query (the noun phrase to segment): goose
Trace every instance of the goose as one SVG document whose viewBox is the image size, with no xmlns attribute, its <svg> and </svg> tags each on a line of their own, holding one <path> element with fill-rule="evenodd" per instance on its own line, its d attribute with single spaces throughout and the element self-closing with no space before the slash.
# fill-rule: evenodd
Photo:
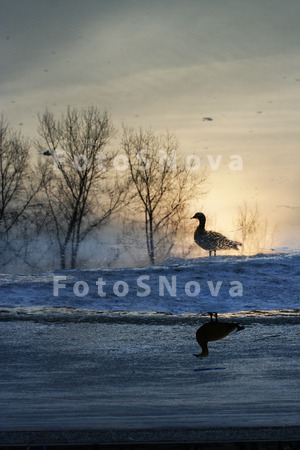
<svg viewBox="0 0 300 450">
<path fill-rule="evenodd" d="M 198 211 L 191 219 L 199 219 L 199 224 L 194 234 L 194 241 L 202 248 L 209 251 L 209 256 L 211 256 L 213 251 L 216 257 L 216 251 L 219 250 L 233 249 L 238 250 L 238 246 L 243 246 L 240 242 L 230 240 L 221 234 L 213 231 L 206 231 L 205 228 L 206 218 L 204 214 Z"/>
<path fill-rule="evenodd" d="M 244 326 L 234 322 L 218 322 L 218 314 L 210 312 L 210 322 L 206 323 L 199 328 L 196 333 L 196 339 L 198 343 L 202 350 L 201 354 L 194 354 L 194 356 L 203 358 L 208 356 L 209 354 L 207 343 L 212 341 L 216 341 L 228 336 L 231 332 L 243 330 L 245 328 Z M 215 321 L 213 321 L 213 313 L 215 316 Z"/>
</svg>

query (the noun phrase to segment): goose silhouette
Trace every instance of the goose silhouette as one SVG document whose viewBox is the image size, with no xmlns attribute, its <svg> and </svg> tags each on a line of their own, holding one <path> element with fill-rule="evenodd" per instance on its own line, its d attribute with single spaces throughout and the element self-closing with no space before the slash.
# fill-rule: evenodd
<svg viewBox="0 0 300 450">
<path fill-rule="evenodd" d="M 209 251 L 209 255 L 210 257 L 213 251 L 216 257 L 216 251 L 219 250 L 233 249 L 238 250 L 238 246 L 243 245 L 239 242 L 230 240 L 224 236 L 220 233 L 212 231 L 206 231 L 205 228 L 206 218 L 204 214 L 198 211 L 191 219 L 199 219 L 199 224 L 194 234 L 194 240 L 199 246 L 205 250 Z"/>
<path fill-rule="evenodd" d="M 206 357 L 209 355 L 208 346 L 207 347 L 208 342 L 215 341 L 219 340 L 227 336 L 234 331 L 239 331 L 244 329 L 244 326 L 234 322 L 218 322 L 218 314 L 210 312 L 209 314 L 211 320 L 203 325 L 197 330 L 196 335 L 196 339 L 198 343 L 202 350 L 201 354 L 194 354 L 194 356 L 199 357 Z M 215 316 L 215 321 L 213 321 L 213 313 Z"/>
</svg>

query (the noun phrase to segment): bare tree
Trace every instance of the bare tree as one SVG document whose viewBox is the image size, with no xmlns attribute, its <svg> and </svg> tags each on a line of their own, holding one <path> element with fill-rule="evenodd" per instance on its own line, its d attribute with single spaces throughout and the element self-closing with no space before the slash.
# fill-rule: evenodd
<svg viewBox="0 0 300 450">
<path fill-rule="evenodd" d="M 8 263 L 11 258 L 22 257 L 25 263 L 27 261 L 26 254 L 28 247 L 28 238 L 32 220 L 30 209 L 36 194 L 40 188 L 40 184 L 33 175 L 33 169 L 30 160 L 30 143 L 20 133 L 13 130 L 9 125 L 6 119 L 1 114 L 0 119 L 0 236 L 1 242 L 2 264 Z"/>
<path fill-rule="evenodd" d="M 113 213 L 117 211 L 123 204 L 126 193 L 126 186 L 116 172 L 112 170 L 115 152 L 109 150 L 108 145 L 115 132 L 107 112 L 101 113 L 94 106 L 80 110 L 68 108 L 66 113 L 57 119 L 47 109 L 39 118 L 39 134 L 41 138 L 38 144 L 39 149 L 48 157 L 46 162 L 40 162 L 40 169 L 44 174 L 44 181 L 43 185 L 47 208 L 51 217 L 51 225 L 55 233 L 60 253 L 60 260 L 61 268 L 71 267 L 75 269 L 80 244 L 93 230 L 97 229 L 107 222 Z M 45 177 L 45 166 L 48 170 Z"/>
<path fill-rule="evenodd" d="M 251 206 L 245 201 L 238 209 L 238 213 L 236 221 L 236 225 L 241 232 L 243 245 L 243 249 L 250 253 L 258 251 L 267 247 L 271 248 L 276 231 L 276 225 L 271 225 L 266 217 L 263 217 L 260 212 L 257 204 Z"/>
<path fill-rule="evenodd" d="M 128 160 L 130 175 L 135 195 L 134 210 L 140 214 L 145 236 L 147 252 L 150 262 L 155 263 L 156 259 L 168 256 L 174 246 L 181 224 L 182 219 L 187 215 L 188 206 L 191 200 L 201 196 L 204 182 L 207 174 L 203 171 L 196 173 L 187 168 L 180 158 L 178 141 L 174 135 L 167 133 L 160 135 L 155 135 L 152 130 L 145 131 L 141 129 L 137 131 L 123 127 L 122 148 Z"/>
</svg>

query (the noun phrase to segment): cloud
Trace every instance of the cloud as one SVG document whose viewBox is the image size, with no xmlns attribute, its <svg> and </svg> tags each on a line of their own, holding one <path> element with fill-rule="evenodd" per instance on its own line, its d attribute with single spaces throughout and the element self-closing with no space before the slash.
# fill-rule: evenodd
<svg viewBox="0 0 300 450">
<path fill-rule="evenodd" d="M 171 68 L 260 57 L 282 53 L 297 51 L 300 33 L 296 18 L 300 12 L 299 3 L 291 1 L 286 3 L 273 0 L 271 15 L 269 6 L 257 1 L 229 0 L 225 2 L 202 0 L 189 0 L 183 3 L 176 0 L 160 2 L 111 0 L 107 1 L 91 0 L 84 2 L 78 0 L 68 1 L 37 1 L 4 0 L 2 6 L 3 13 L 0 19 L 1 45 L 5 63 L 1 72 L 2 81 L 18 79 L 40 67 L 48 69 L 59 60 L 62 65 L 68 60 L 81 62 L 81 70 L 72 73 L 73 77 L 82 76 L 83 82 L 88 68 L 90 72 L 98 71 L 99 75 L 113 77 L 118 73 L 129 75 L 137 72 L 162 68 Z M 114 70 L 100 70 L 109 60 Z"/>
</svg>

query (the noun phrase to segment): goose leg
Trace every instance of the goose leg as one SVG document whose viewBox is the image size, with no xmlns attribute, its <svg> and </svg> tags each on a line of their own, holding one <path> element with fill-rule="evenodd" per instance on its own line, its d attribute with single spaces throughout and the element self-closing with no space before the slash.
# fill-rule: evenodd
<svg viewBox="0 0 300 450">
<path fill-rule="evenodd" d="M 210 314 L 210 319 L 212 323 L 213 321 L 213 314 L 215 318 L 215 322 L 218 322 L 218 313 L 216 312 L 208 312 L 209 316 Z"/>
</svg>

